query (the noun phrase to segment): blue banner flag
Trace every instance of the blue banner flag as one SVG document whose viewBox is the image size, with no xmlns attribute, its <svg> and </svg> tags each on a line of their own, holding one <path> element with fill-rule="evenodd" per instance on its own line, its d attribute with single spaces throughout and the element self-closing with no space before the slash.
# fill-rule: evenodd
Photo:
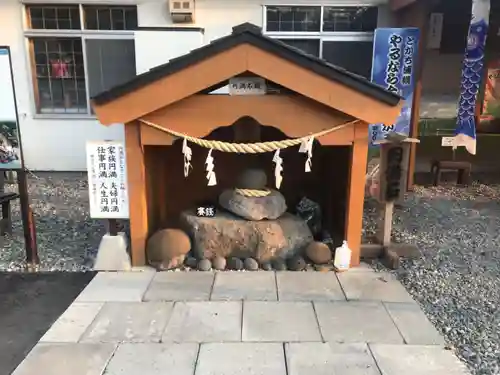
<svg viewBox="0 0 500 375">
<path fill-rule="evenodd" d="M 460 95 L 458 106 L 457 123 L 453 144 L 453 148 L 464 145 L 468 152 L 474 155 L 476 154 L 476 135 L 475 112 L 477 97 L 482 80 L 484 65 L 484 54 L 489 21 L 490 5 L 490 0 L 472 0 L 472 15 L 468 33 L 467 45 L 465 55 L 463 62 Z"/>
<path fill-rule="evenodd" d="M 375 30 L 373 47 L 372 82 L 381 86 L 403 97 L 404 101 L 401 113 L 395 124 L 374 124 L 370 125 L 370 143 L 384 138 L 388 132 L 395 131 L 409 135 L 410 129 L 411 116 L 413 96 L 415 85 L 415 71 L 417 58 L 419 38 L 419 28 L 379 28 Z"/>
</svg>

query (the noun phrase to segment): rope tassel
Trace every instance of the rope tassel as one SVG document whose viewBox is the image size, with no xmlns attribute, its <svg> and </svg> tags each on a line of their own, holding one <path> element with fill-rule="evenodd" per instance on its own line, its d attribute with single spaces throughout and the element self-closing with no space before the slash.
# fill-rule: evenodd
<svg viewBox="0 0 500 375">
<path fill-rule="evenodd" d="M 277 189 L 280 189 L 281 184 L 283 179 L 282 174 L 281 174 L 283 170 L 282 163 L 282 159 L 280 155 L 280 149 L 277 149 L 274 154 L 273 159 L 274 164 L 275 162 L 275 185 Z"/>
<path fill-rule="evenodd" d="M 185 137 L 182 146 L 182 152 L 184 156 L 184 176 L 187 177 L 192 166 L 191 164 L 192 152 L 191 148 L 187 145 L 187 141 Z"/>
<path fill-rule="evenodd" d="M 307 158 L 305 164 L 305 171 L 306 173 L 311 172 L 312 164 L 312 152 L 314 140 L 314 136 L 312 136 L 308 138 L 303 138 L 302 141 L 299 151 L 301 153 L 305 153 L 307 154 Z"/>
<path fill-rule="evenodd" d="M 206 166 L 206 170 L 207 174 L 206 177 L 208 181 L 208 186 L 213 186 L 217 185 L 217 182 L 215 172 L 213 171 L 214 167 L 214 159 L 211 154 L 212 154 L 213 149 L 210 149 L 209 151 L 205 162 Z"/>
</svg>

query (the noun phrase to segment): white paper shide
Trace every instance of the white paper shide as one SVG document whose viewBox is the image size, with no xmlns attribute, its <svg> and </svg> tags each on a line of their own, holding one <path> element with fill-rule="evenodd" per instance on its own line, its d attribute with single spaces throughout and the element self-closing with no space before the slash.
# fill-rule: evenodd
<svg viewBox="0 0 500 375">
<path fill-rule="evenodd" d="M 280 189 L 282 183 L 283 177 L 282 173 L 283 171 L 283 165 L 282 167 L 283 160 L 280 155 L 280 149 L 279 149 L 275 151 L 272 162 L 273 161 L 275 164 L 275 185 L 277 189 Z"/>
<path fill-rule="evenodd" d="M 301 144 L 299 151 L 300 153 L 304 153 L 308 156 L 307 157 L 305 164 L 305 172 L 307 173 L 311 172 L 312 164 L 312 154 L 314 139 L 312 136 L 308 138 L 304 138 Z"/>
<path fill-rule="evenodd" d="M 94 218 L 109 219 L 129 219 L 129 210 L 126 169 L 125 148 L 123 144 L 118 142 L 106 142 L 91 142 L 87 143 L 87 162 L 89 189 L 90 217 Z"/>
</svg>

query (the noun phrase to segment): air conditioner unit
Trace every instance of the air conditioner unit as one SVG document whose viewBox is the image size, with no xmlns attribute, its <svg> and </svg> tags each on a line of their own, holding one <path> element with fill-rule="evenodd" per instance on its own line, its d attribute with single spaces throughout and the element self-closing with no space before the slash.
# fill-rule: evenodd
<svg viewBox="0 0 500 375">
<path fill-rule="evenodd" d="M 194 23 L 194 12 L 195 0 L 169 0 L 169 8 L 171 16 L 173 23 Z"/>
</svg>

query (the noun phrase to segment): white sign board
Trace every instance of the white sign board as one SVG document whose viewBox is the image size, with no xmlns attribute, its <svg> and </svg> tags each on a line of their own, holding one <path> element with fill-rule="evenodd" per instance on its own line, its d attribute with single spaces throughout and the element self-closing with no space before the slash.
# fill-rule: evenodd
<svg viewBox="0 0 500 375">
<path fill-rule="evenodd" d="M 21 161 L 19 135 L 14 89 L 10 56 L 10 50 L 6 47 L 0 47 L 0 170 L 7 169 L 21 169 L 22 165 Z"/>
<path fill-rule="evenodd" d="M 266 95 L 266 82 L 264 78 L 258 77 L 234 77 L 229 80 L 229 95 Z"/>
<path fill-rule="evenodd" d="M 442 137 L 441 147 L 452 147 L 455 137 Z"/>
<path fill-rule="evenodd" d="M 129 208 L 127 182 L 125 151 L 124 144 L 117 142 L 103 142 L 91 142 L 87 143 L 87 162 L 89 193 L 90 213 L 91 218 L 110 219 L 129 219 Z"/>
<path fill-rule="evenodd" d="M 429 28 L 427 40 L 427 49 L 439 49 L 441 45 L 442 33 L 443 27 L 444 13 L 431 13 L 429 23 Z"/>
</svg>

